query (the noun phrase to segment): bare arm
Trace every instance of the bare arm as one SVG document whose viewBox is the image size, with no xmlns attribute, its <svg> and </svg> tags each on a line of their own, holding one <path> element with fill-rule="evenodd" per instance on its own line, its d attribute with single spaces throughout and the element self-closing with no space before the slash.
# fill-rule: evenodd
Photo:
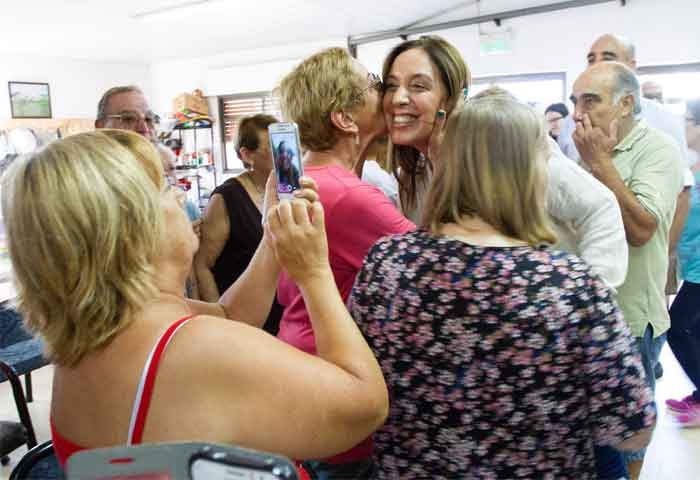
<svg viewBox="0 0 700 480">
<path fill-rule="evenodd" d="M 593 127 L 588 115 L 584 115 L 583 122 L 577 122 L 573 138 L 582 159 L 590 168 L 593 175 L 613 192 L 619 204 L 628 243 L 636 248 L 642 246 L 652 238 L 658 226 L 656 217 L 643 206 L 632 191 L 628 189 L 613 163 L 614 149 L 618 142 L 618 120 L 613 120 L 606 134 L 600 127 Z"/>
<path fill-rule="evenodd" d="M 275 292 L 278 275 L 280 270 L 273 254 L 267 246 L 264 236 L 245 272 L 220 296 L 212 271 L 214 265 L 229 238 L 231 228 L 224 199 L 221 195 L 217 194 L 212 196 L 206 211 L 202 225 L 202 239 L 199 250 L 195 258 L 195 269 L 199 283 L 200 297 L 204 302 L 187 301 L 194 314 L 220 316 L 247 323 L 253 326 L 262 327 L 269 313 Z"/>
<path fill-rule="evenodd" d="M 200 299 L 209 302 L 217 302 L 220 295 L 212 270 L 230 235 L 230 223 L 224 199 L 221 194 L 216 194 L 211 197 L 202 221 L 200 246 L 194 260 L 194 264 L 199 288 Z"/>
<path fill-rule="evenodd" d="M 647 243 L 653 236 L 656 231 L 658 225 L 655 216 L 644 208 L 633 193 L 625 185 L 618 172 L 610 160 L 603 167 L 592 170 L 593 175 L 611 190 L 617 199 L 621 212 L 627 240 L 629 244 L 635 247 L 640 247 Z"/>
<path fill-rule="evenodd" d="M 193 386 L 178 393 L 172 401 L 180 405 L 180 422 L 191 423 L 198 437 L 279 453 L 297 459 L 325 458 L 348 449 L 365 439 L 383 423 L 388 411 L 388 395 L 379 366 L 347 312 L 337 316 L 344 305 L 332 296 L 322 302 L 326 305 L 311 316 L 315 329 L 329 333 L 331 341 L 317 340 L 326 354 L 316 357 L 296 349 L 261 330 L 239 322 L 232 322 L 204 316 L 187 325 L 183 335 L 175 337 L 169 351 L 171 356 L 176 350 L 185 351 L 171 382 Z M 317 285 L 308 285 L 306 292 L 312 296 L 323 295 L 324 287 L 317 288 L 323 281 L 319 276 Z M 321 324 L 334 325 L 331 332 Z M 331 338 L 344 334 L 346 338 Z"/>
<path fill-rule="evenodd" d="M 241 321 L 257 327 L 262 327 L 269 313 L 276 291 L 278 278 L 281 268 L 270 246 L 271 234 L 266 222 L 263 237 L 248 267 L 232 286 L 223 294 L 219 301 L 227 314 L 228 318 Z M 300 182 L 302 189 L 294 192 L 294 197 L 300 202 L 308 207 L 313 204 L 318 202 L 317 186 L 313 179 L 306 177 L 301 177 Z M 274 174 L 271 174 L 266 185 L 265 199 L 263 209 L 265 219 L 269 218 L 270 212 L 275 211 L 279 207 L 277 199 L 277 188 Z"/>
<path fill-rule="evenodd" d="M 267 244 L 265 233 L 249 265 L 240 277 L 224 293 L 219 300 L 219 303 L 225 311 L 228 318 L 244 322 L 253 326 L 262 327 L 270 311 L 276 290 L 278 277 L 281 270 L 275 258 L 274 253 Z"/>
<path fill-rule="evenodd" d="M 669 253 L 671 254 L 675 253 L 676 248 L 684 229 L 690 207 L 691 187 L 686 187 L 681 193 L 678 198 L 675 212 L 669 235 Z"/>
<path fill-rule="evenodd" d="M 207 362 L 206 386 L 199 389 L 219 398 L 211 407 L 217 420 L 225 422 L 226 441 L 264 450 L 278 452 L 294 458 L 322 458 L 346 450 L 371 434 L 384 420 L 388 411 L 388 395 L 379 365 L 340 298 L 328 261 L 322 207 L 317 202 L 313 207 L 313 223 L 305 219 L 307 204 L 295 200 L 294 205 L 282 204 L 270 224 L 271 240 L 278 258 L 302 292 L 313 324 L 319 357 L 314 357 L 283 343 L 259 330 L 234 322 L 224 322 L 204 316 L 193 327 L 194 335 L 203 338 L 187 339 L 194 358 L 216 357 Z"/>
</svg>

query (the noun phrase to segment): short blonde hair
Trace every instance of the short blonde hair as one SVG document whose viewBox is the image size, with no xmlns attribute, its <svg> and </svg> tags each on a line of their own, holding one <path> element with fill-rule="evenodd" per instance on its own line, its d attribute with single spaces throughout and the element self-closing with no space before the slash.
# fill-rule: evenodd
<svg viewBox="0 0 700 480">
<path fill-rule="evenodd" d="M 529 107 L 502 94 L 472 100 L 462 108 L 455 111 L 448 121 L 445 136 L 425 208 L 424 223 L 437 233 L 443 223 L 459 223 L 463 216 L 476 215 L 503 234 L 534 246 L 546 243 L 555 243 L 556 239 L 549 223 L 545 208 L 546 170 L 544 157 L 548 151 L 543 120 Z"/>
<path fill-rule="evenodd" d="M 278 90 L 281 105 L 285 118 L 298 124 L 300 132 L 300 140 L 305 148 L 314 151 L 323 151 L 331 149 L 338 140 L 338 132 L 330 120 L 330 114 L 335 111 L 353 111 L 363 104 L 364 93 L 368 82 L 356 73 L 351 55 L 342 48 L 334 47 L 319 52 L 306 59 L 283 79 Z"/>
<path fill-rule="evenodd" d="M 141 135 L 131 131 L 120 129 L 99 129 L 101 133 L 116 141 L 132 153 L 137 161 L 139 162 L 147 175 L 153 182 L 160 191 L 165 187 L 165 174 L 160 154 L 152 142 L 148 140 Z"/>
<path fill-rule="evenodd" d="M 49 358 L 58 364 L 73 366 L 85 356 L 105 346 L 132 321 L 134 313 L 156 295 L 153 260 L 157 256 L 163 224 L 163 213 L 158 190 L 132 153 L 100 131 L 75 135 L 52 143 L 34 154 L 16 159 L 2 178 L 2 210 L 6 228 L 8 246 L 18 295 L 18 308 L 24 313 L 26 326 L 44 339 Z"/>
</svg>

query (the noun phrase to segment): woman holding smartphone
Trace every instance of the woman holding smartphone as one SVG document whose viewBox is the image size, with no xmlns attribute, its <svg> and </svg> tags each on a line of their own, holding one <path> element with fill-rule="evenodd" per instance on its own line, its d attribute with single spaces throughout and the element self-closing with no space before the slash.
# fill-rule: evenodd
<svg viewBox="0 0 700 480">
<path fill-rule="evenodd" d="M 44 339 L 47 353 L 55 365 L 50 418 L 55 450 L 62 465 L 76 451 L 99 447 L 178 441 L 203 441 L 235 444 L 300 459 L 327 456 L 348 448 L 375 430 L 385 418 L 388 399 L 380 369 L 338 294 L 329 265 L 323 211 L 310 180 L 304 180 L 294 200 L 269 207 L 264 237 L 248 269 L 224 294 L 221 305 L 185 300 L 182 289 L 199 242 L 179 202 L 180 197 L 165 181 L 158 153 L 148 141 L 133 133 L 132 150 L 98 131 L 69 137 L 14 162 L 2 179 L 2 210 L 21 311 L 28 327 Z M 258 328 L 266 318 L 281 267 L 299 286 L 318 337 L 318 357 L 294 349 Z M 274 181 L 267 188 L 268 206 L 275 202 Z"/>
<path fill-rule="evenodd" d="M 356 172 L 372 142 L 386 131 L 381 105 L 381 82 L 377 76 L 371 74 L 344 49 L 331 47 L 308 58 L 282 80 L 280 87 L 281 106 L 286 118 L 298 124 L 301 143 L 306 151 L 304 158 L 304 174 L 316 180 L 320 200 L 326 213 L 329 257 L 337 289 L 344 301 L 348 296 L 364 258 L 371 245 L 383 236 L 407 232 L 415 226 L 404 217 L 379 189 L 358 179 Z M 305 352 L 322 355 L 321 334 L 310 320 L 311 311 L 303 296 L 303 289 L 294 279 L 283 274 L 279 283 L 278 300 L 285 308 L 280 325 L 279 338 Z M 372 470 L 371 443 L 369 439 L 350 450 L 334 457 L 307 463 L 310 473 L 321 479 L 363 479 L 369 477 Z"/>
</svg>

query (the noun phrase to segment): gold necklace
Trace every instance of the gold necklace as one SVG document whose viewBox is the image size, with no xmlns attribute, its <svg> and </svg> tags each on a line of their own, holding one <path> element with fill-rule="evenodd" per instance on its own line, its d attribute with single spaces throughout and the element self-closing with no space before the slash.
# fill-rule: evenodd
<svg viewBox="0 0 700 480">
<path fill-rule="evenodd" d="M 264 187 L 260 188 L 256 182 L 254 180 L 251 174 L 248 174 L 248 180 L 252 185 L 257 193 L 260 199 L 264 198 Z"/>
</svg>

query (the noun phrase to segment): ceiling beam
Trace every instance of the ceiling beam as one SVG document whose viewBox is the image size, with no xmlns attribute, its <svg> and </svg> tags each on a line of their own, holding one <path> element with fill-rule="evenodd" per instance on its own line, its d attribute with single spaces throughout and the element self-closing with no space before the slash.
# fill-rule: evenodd
<svg viewBox="0 0 700 480">
<path fill-rule="evenodd" d="M 469 6 L 477 4 L 479 0 L 469 0 L 465 1 L 462 1 L 456 4 L 446 8 L 440 10 L 432 14 L 423 17 L 414 21 L 409 24 L 399 27 L 398 30 L 403 30 L 418 26 L 428 21 L 463 7 Z"/>
<path fill-rule="evenodd" d="M 482 15 L 475 17 L 423 26 L 413 26 L 406 28 L 402 28 L 349 36 L 348 43 L 350 47 L 398 37 L 406 37 L 413 35 L 477 24 L 551 12 L 611 2 L 620 2 L 623 7 L 624 3 L 619 0 L 571 0 L 556 3 L 491 14 Z"/>
</svg>

